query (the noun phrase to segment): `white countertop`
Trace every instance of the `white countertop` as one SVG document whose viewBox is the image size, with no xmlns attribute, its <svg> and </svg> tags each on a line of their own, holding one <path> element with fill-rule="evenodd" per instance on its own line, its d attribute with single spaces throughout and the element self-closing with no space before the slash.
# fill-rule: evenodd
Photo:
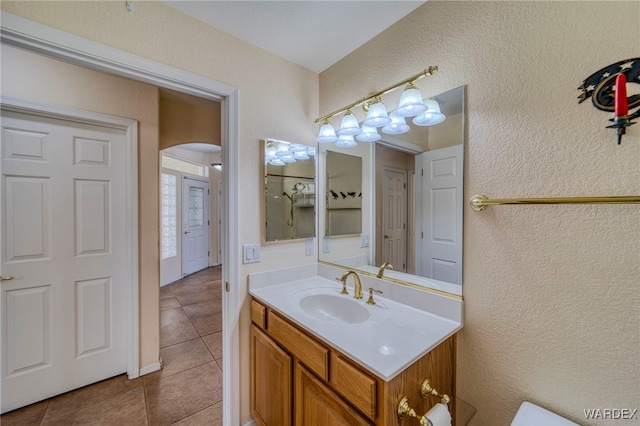
<svg viewBox="0 0 640 426">
<path fill-rule="evenodd" d="M 422 291 L 368 277 L 361 277 L 365 298 L 358 300 L 353 298 L 353 277 L 348 277 L 349 296 L 340 294 L 342 284 L 334 279 L 323 277 L 312 273 L 318 270 L 325 275 L 339 276 L 339 269 L 307 265 L 298 269 L 294 268 L 250 275 L 249 292 L 253 297 L 272 308 L 319 339 L 332 346 L 366 369 L 388 382 L 417 360 L 462 328 L 462 301 L 431 294 L 425 296 L 417 293 Z M 304 297 L 312 294 L 322 294 L 332 297 L 345 298 L 367 310 L 370 315 L 366 321 L 355 323 L 345 323 L 327 316 L 320 319 L 302 309 L 300 302 Z M 384 295 L 375 294 L 376 305 L 365 304 L 368 296 L 368 286 L 384 290 Z M 424 306 L 419 308 L 393 299 L 417 301 Z M 442 315 L 443 306 L 452 307 L 451 315 Z M 429 309 L 430 305 L 440 311 L 438 316 Z M 283 277 L 296 277 L 292 281 Z"/>
</svg>

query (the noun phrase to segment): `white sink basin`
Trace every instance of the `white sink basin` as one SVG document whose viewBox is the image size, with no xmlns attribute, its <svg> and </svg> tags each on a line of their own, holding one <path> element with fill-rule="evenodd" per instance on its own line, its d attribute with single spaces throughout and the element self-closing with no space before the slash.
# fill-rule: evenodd
<svg viewBox="0 0 640 426">
<path fill-rule="evenodd" d="M 360 304 L 344 296 L 339 296 L 328 294 L 311 294 L 301 298 L 299 304 L 303 311 L 317 319 L 322 320 L 352 324 L 360 323 L 369 319 L 370 314 L 368 310 Z"/>
</svg>

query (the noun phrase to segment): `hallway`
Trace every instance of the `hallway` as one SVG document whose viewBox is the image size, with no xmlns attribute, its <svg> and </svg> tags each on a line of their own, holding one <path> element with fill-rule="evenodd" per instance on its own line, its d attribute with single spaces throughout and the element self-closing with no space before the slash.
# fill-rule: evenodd
<svg viewBox="0 0 640 426">
<path fill-rule="evenodd" d="M 0 417 L 0 423 L 4 426 L 17 425 L 66 425 L 70 424 L 101 425 L 201 425 L 222 425 L 222 321 L 221 266 L 206 269 L 160 288 L 160 341 L 163 366 L 161 370 L 130 381 L 124 374 L 8 413 Z"/>
</svg>

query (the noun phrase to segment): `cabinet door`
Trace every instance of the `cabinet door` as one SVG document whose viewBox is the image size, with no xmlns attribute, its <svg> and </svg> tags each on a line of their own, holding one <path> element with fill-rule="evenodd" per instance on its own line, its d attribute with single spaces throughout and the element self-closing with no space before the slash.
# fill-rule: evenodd
<svg viewBox="0 0 640 426">
<path fill-rule="evenodd" d="M 307 426 L 342 426 L 373 425 L 366 420 L 336 394 L 299 363 L 296 363 L 295 370 L 296 389 L 295 400 L 295 424 Z"/>
<path fill-rule="evenodd" d="M 261 426 L 290 426 L 292 410 L 292 357 L 284 351 L 254 325 L 251 325 L 251 404 L 253 417 Z"/>
</svg>

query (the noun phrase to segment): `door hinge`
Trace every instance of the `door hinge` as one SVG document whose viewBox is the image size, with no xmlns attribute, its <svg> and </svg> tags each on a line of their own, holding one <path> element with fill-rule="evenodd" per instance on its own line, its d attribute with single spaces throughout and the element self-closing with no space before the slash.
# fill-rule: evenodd
<svg viewBox="0 0 640 426">
<path fill-rule="evenodd" d="M 225 291 L 228 292 L 230 291 L 230 286 L 228 281 L 226 281 L 225 284 Z"/>
<path fill-rule="evenodd" d="M 424 234 L 422 231 L 421 233 L 421 237 L 423 240 L 424 236 Z"/>
<path fill-rule="evenodd" d="M 407 229 L 406 228 L 406 224 L 403 224 L 403 230 Z"/>
<path fill-rule="evenodd" d="M 208 188 L 207 192 L 208 190 L 207 194 L 208 192 L 208 195 L 210 195 L 210 191 Z"/>
<path fill-rule="evenodd" d="M 208 222 L 207 225 L 210 226 L 210 220 L 206 221 Z"/>
<path fill-rule="evenodd" d="M 208 256 L 210 256 L 210 251 L 208 251 Z"/>
<path fill-rule="evenodd" d="M 403 185 L 403 189 L 406 189 L 407 188 L 407 184 L 405 182 Z"/>
<path fill-rule="evenodd" d="M 424 176 L 424 169 L 421 169 L 421 176 Z"/>
<path fill-rule="evenodd" d="M 402 266 L 403 270 L 407 269 L 406 268 L 406 266 L 404 262 Z"/>
</svg>

